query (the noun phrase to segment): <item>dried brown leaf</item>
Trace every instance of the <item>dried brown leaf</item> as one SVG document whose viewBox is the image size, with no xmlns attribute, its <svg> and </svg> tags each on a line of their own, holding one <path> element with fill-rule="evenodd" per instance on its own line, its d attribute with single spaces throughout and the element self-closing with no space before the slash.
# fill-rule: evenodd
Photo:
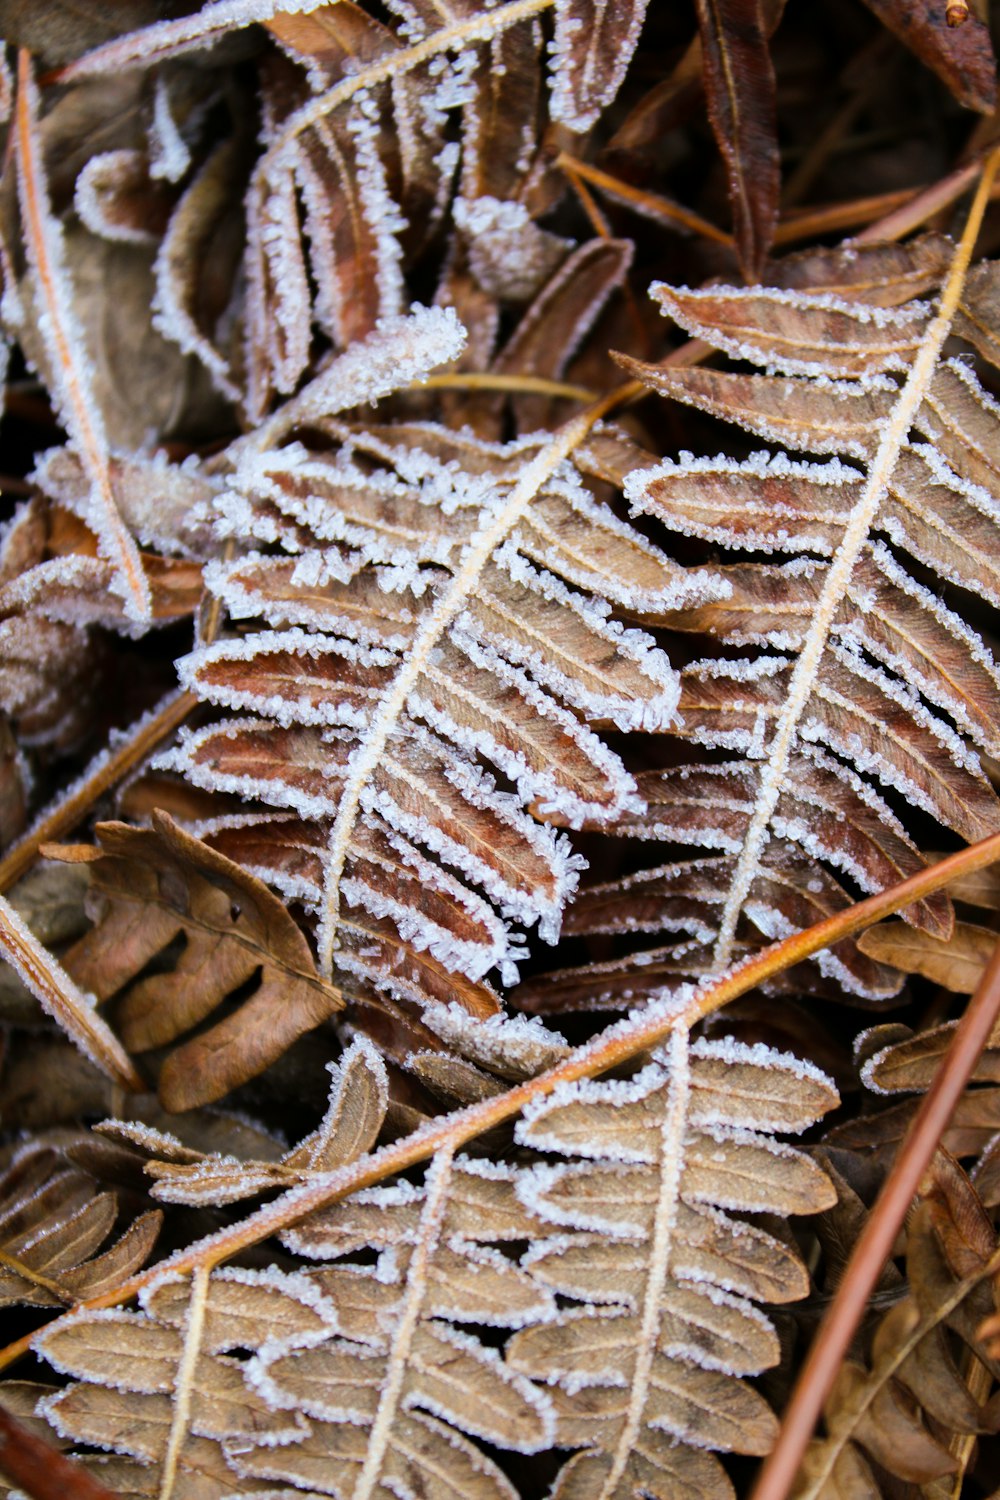
<svg viewBox="0 0 1000 1500">
<path fill-rule="evenodd" d="M 780 162 L 777 145 L 774 74 L 767 43 L 762 0 L 697 0 L 706 96 L 713 130 L 727 166 L 734 227 L 742 268 L 748 281 L 758 281 L 770 248 L 777 219 L 780 184 Z"/>
<path fill-rule="evenodd" d="M 0 1298 L 5 1304 L 22 1303 L 45 1307 L 64 1307 L 114 1287 L 144 1264 L 153 1250 L 163 1216 L 156 1211 L 141 1214 L 107 1249 L 100 1249 L 114 1228 L 118 1210 L 114 1193 L 97 1190 L 93 1177 L 69 1163 L 58 1150 L 39 1142 L 22 1150 L 0 1180 Z"/>
<path fill-rule="evenodd" d="M 521 319 L 515 331 L 491 365 L 497 373 L 537 376 L 554 379 L 562 376 L 570 359 L 585 339 L 614 291 L 622 285 L 632 259 L 632 247 L 629 241 L 593 240 L 570 254 Z M 515 404 L 520 431 L 536 431 L 544 426 L 551 406 L 541 398 L 519 397 Z"/>
<path fill-rule="evenodd" d="M 168 1044 L 209 1015 L 231 993 L 259 974 L 258 987 L 238 1012 L 176 1049 L 161 1070 L 160 1094 L 169 1108 L 184 1109 L 215 1098 L 260 1071 L 296 1037 L 313 1028 L 343 1004 L 338 992 L 319 980 L 306 940 L 283 905 L 254 877 L 185 832 L 163 813 L 154 815 L 152 830 L 131 829 L 122 824 L 98 825 L 98 850 L 51 848 L 62 858 L 82 858 L 90 864 L 94 899 L 101 911 L 96 927 L 67 954 L 69 969 L 103 1001 L 132 984 L 118 1014 L 127 1044 L 137 1052 Z M 182 933 L 187 942 L 171 970 L 131 982 Z"/>
<path fill-rule="evenodd" d="M 869 1056 L 863 1067 L 862 1076 L 867 1085 L 884 1094 L 927 1090 L 955 1030 L 957 1022 L 947 1022 L 910 1036 L 901 1036 L 894 1027 L 881 1045 L 883 1028 L 876 1029 L 868 1038 Z M 971 1075 L 971 1082 L 1000 1082 L 1000 1037 L 991 1036 Z"/>
<path fill-rule="evenodd" d="M 988 25 L 982 17 L 970 13 L 960 27 L 954 27 L 948 22 L 947 7 L 928 0 L 864 0 L 868 6 L 924 64 L 934 70 L 961 103 L 988 114 L 995 107 L 997 83 L 996 63 Z"/>
<path fill-rule="evenodd" d="M 955 992 L 969 994 L 974 992 L 997 943 L 997 933 L 990 929 L 963 922 L 957 923 L 952 937 L 945 941 L 915 930 L 905 924 L 891 922 L 873 927 L 858 940 L 859 948 L 870 956 L 909 973 L 919 974 Z"/>
</svg>

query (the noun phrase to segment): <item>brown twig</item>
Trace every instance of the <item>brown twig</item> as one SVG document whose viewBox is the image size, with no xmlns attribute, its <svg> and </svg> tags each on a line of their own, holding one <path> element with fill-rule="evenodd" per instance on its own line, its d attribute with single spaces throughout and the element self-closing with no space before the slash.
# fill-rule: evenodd
<svg viewBox="0 0 1000 1500">
<path fill-rule="evenodd" d="M 612 233 L 609 222 L 577 169 L 576 165 L 566 153 L 560 153 L 556 163 L 563 172 L 577 197 L 595 233 L 602 238 L 610 238 Z"/>
<path fill-rule="evenodd" d="M 557 161 L 597 236 L 603 239 L 612 239 L 611 225 L 578 171 L 572 158 L 561 152 Z M 639 349 L 644 351 L 648 349 L 648 339 L 645 326 L 635 293 L 627 279 L 621 289 L 626 300 L 630 319 Z"/>
<path fill-rule="evenodd" d="M 486 372 L 447 372 L 427 375 L 407 389 L 417 392 L 433 389 L 476 391 L 490 391 L 514 395 L 525 394 L 572 400 L 589 404 L 599 399 L 597 393 L 586 387 L 537 376 Z"/>
<path fill-rule="evenodd" d="M 941 211 L 950 207 L 974 182 L 982 169 L 981 161 L 977 160 L 960 167 L 940 180 L 912 196 L 895 210 L 870 225 L 854 238 L 859 242 L 897 240 L 919 228 Z M 992 196 L 1000 193 L 1000 189 L 994 189 Z"/>
<path fill-rule="evenodd" d="M 0 1247 L 0 1265 L 15 1275 L 55 1296 L 63 1306 L 72 1307 L 76 1300 L 74 1293 L 57 1281 L 23 1262 Z"/>
<path fill-rule="evenodd" d="M 0 1407 L 0 1466 L 6 1479 L 11 1481 L 35 1500 L 120 1500 L 114 1493 L 101 1484 L 78 1462 L 67 1459 L 54 1448 L 19 1423 L 7 1412 Z"/>
<path fill-rule="evenodd" d="M 602 190 L 611 198 L 626 204 L 644 217 L 674 229 L 685 230 L 729 247 L 734 248 L 733 237 L 696 213 L 658 194 L 638 189 L 624 181 L 565 152 L 560 152 L 555 159 L 554 165 Z"/>
<path fill-rule="evenodd" d="M 825 1399 L 828 1394 L 921 1181 L 1000 1013 L 1000 942 L 958 1027 L 948 1050 L 898 1152 L 892 1168 L 852 1254 L 844 1274 L 800 1372 L 774 1449 L 764 1464 L 750 1500 L 785 1500 L 794 1482 Z"/>
<path fill-rule="evenodd" d="M 163 740 L 178 727 L 197 705 L 198 700 L 189 691 L 177 690 L 150 715 L 143 718 L 112 751 L 102 750 L 68 791 L 49 805 L 31 828 L 8 852 L 0 864 L 0 893 L 6 892 L 31 868 L 43 843 L 57 841 L 81 822 L 95 802 L 113 787 Z"/>
<path fill-rule="evenodd" d="M 857 242 L 875 242 L 899 239 L 919 228 L 936 214 L 949 207 L 973 184 L 983 167 L 979 160 L 957 169 L 946 177 L 915 193 L 911 190 L 897 191 L 792 213 L 779 223 L 775 237 L 775 245 L 780 246 L 858 226 L 865 226 L 852 238 Z M 991 191 L 991 200 L 1000 197 L 1000 184 Z"/>
</svg>

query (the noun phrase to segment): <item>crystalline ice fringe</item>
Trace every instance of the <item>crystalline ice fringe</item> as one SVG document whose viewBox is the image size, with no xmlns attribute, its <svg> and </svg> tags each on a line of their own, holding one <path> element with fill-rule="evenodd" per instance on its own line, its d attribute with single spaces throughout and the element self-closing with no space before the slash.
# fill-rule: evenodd
<svg viewBox="0 0 1000 1500">
<path fill-rule="evenodd" d="M 495 1015 L 483 1020 L 470 1018 L 464 1009 L 454 1002 L 448 1006 L 438 1003 L 429 1004 L 423 1011 L 423 1020 L 438 1036 L 465 1057 L 492 1068 L 505 1076 L 528 1076 L 540 1066 L 551 1066 L 569 1045 L 559 1032 L 549 1028 L 537 1017 Z M 478 1171 L 483 1164 L 477 1160 L 468 1165 L 469 1170 Z"/>
<path fill-rule="evenodd" d="M 191 160 L 190 153 L 173 117 L 166 78 L 164 72 L 157 72 L 155 76 L 153 104 L 153 118 L 150 133 L 150 176 L 155 179 L 163 179 L 172 183 L 178 183 L 188 170 Z"/>
<path fill-rule="evenodd" d="M 277 15 L 307 14 L 322 7 L 326 0 L 214 0 L 199 11 L 181 18 L 154 23 L 85 54 L 74 66 L 75 76 L 84 77 L 105 72 L 105 54 L 109 53 L 115 69 L 162 61 L 199 47 L 207 46 L 228 32 L 267 22 Z"/>
<path fill-rule="evenodd" d="M 227 362 L 211 342 L 202 332 L 181 300 L 181 288 L 175 285 L 173 260 L 172 223 L 167 230 L 153 266 L 156 287 L 152 307 L 154 327 L 168 340 L 176 344 L 182 351 L 197 358 L 209 372 L 214 386 L 226 400 L 237 402 L 241 394 L 234 382 Z M 213 164 L 211 159 L 199 170 L 188 192 L 197 192 L 200 183 L 213 172 Z"/>
<path fill-rule="evenodd" d="M 93 369 L 83 332 L 75 313 L 73 285 L 66 265 L 61 225 L 53 215 L 43 174 L 38 126 L 38 98 L 28 54 L 19 72 L 17 179 L 21 216 L 28 229 L 24 237 L 27 259 L 35 279 L 36 323 L 48 356 L 50 387 L 61 420 L 91 481 L 90 495 L 79 508 L 80 517 L 97 537 L 100 553 L 114 566 L 113 587 L 122 596 L 127 615 L 138 621 L 148 620 L 153 610 L 149 588 L 135 544 L 117 513 L 109 469 L 110 455 L 103 417 L 92 390 Z"/>
<path fill-rule="evenodd" d="M 434 367 L 457 358 L 466 342 L 465 331 L 452 308 L 425 308 L 414 304 L 409 314 L 382 319 L 374 333 L 353 345 L 261 427 L 234 447 L 236 452 L 248 447 L 264 453 L 287 432 L 309 424 L 310 419 L 327 418 L 340 411 L 374 401 L 426 376 Z"/>
<path fill-rule="evenodd" d="M 97 154 L 90 158 L 77 176 L 74 192 L 73 207 L 82 223 L 92 233 L 109 240 L 144 245 L 155 244 L 157 236 L 140 226 L 117 222 L 106 215 L 103 195 L 99 189 L 119 172 L 126 176 L 129 168 L 142 163 L 140 153 L 134 150 L 124 149 Z"/>
<path fill-rule="evenodd" d="M 629 26 L 625 35 L 616 39 L 616 53 L 610 64 L 607 56 L 602 56 L 599 65 L 605 73 L 600 91 L 583 97 L 574 85 L 574 59 L 578 49 L 577 36 L 583 30 L 585 47 L 587 24 L 571 0 L 555 0 L 555 34 L 549 49 L 552 89 L 551 112 L 553 117 L 575 133 L 583 133 L 589 129 L 618 92 L 638 41 L 646 10 L 645 2 L 629 6 Z M 594 81 L 586 69 L 584 79 L 593 91 Z"/>
</svg>

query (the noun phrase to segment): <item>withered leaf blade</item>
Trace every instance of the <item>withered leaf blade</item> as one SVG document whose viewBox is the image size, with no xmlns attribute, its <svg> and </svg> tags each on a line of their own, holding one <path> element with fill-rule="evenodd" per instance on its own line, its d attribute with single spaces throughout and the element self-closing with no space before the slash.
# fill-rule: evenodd
<svg viewBox="0 0 1000 1500">
<path fill-rule="evenodd" d="M 492 364 L 497 373 L 519 373 L 556 379 L 563 375 L 566 365 L 586 337 L 614 290 L 622 285 L 632 260 L 632 243 L 622 240 L 592 240 L 572 253 L 550 279 L 520 321 L 514 333 Z M 547 413 L 547 403 L 537 398 L 520 397 L 516 404 L 521 431 L 539 430 Z"/>
<path fill-rule="evenodd" d="M 160 1077 L 161 1096 L 169 1109 L 185 1109 L 214 1099 L 263 1069 L 298 1036 L 317 1025 L 343 1004 L 339 992 L 319 980 L 306 940 L 283 904 L 250 874 L 181 829 L 165 813 L 154 813 L 152 830 L 133 829 L 121 824 L 99 825 L 100 850 L 91 864 L 94 893 L 100 893 L 102 911 L 97 926 L 66 955 L 68 964 L 101 999 L 115 994 L 181 933 L 187 945 L 172 971 L 137 980 L 120 1008 L 121 1024 L 131 1046 L 138 1051 L 169 1043 L 208 1016 L 227 995 L 259 972 L 260 984 L 238 1013 L 184 1044 L 167 1059 Z"/>
<path fill-rule="evenodd" d="M 556 0 L 555 13 L 553 115 L 576 133 L 588 130 L 617 93 L 637 43 L 648 0 L 625 0 L 610 6 L 591 0 Z"/>
<path fill-rule="evenodd" d="M 87 228 L 94 234 L 133 243 L 155 243 L 166 226 L 172 204 L 172 195 L 151 185 L 145 155 L 137 149 L 121 149 L 92 156 L 78 178 L 74 200 L 77 212 Z"/>
<path fill-rule="evenodd" d="M 95 1178 L 60 1155 L 59 1151 L 40 1142 L 25 1149 L 0 1179 L 0 1239 L 4 1259 L 0 1283 L 0 1302 L 60 1308 L 113 1288 L 145 1263 L 153 1249 L 163 1217 L 156 1211 L 140 1214 L 115 1242 L 101 1250 L 115 1224 L 117 1204 L 114 1192 L 97 1190 Z"/>
<path fill-rule="evenodd" d="M 734 226 L 742 269 L 748 281 L 758 281 L 770 248 L 777 219 L 780 178 L 775 102 L 775 84 L 761 0 L 697 0 L 706 96 L 713 130 L 727 167 Z"/>
<path fill-rule="evenodd" d="M 814 246 L 781 258 L 768 268 L 775 286 L 790 290 L 797 289 L 814 294 L 826 292 L 842 295 L 854 301 L 880 307 L 899 306 L 932 290 L 946 276 L 954 251 L 953 241 L 945 234 L 930 231 L 920 233 L 905 243 L 848 241 L 835 247 Z M 771 8 L 784 9 L 780 2 Z"/>
<path fill-rule="evenodd" d="M 541 32 L 530 21 L 510 27 L 490 42 L 490 67 L 478 70 L 475 81 L 476 93 L 474 104 L 463 112 L 462 198 L 473 201 L 485 198 L 501 203 L 519 202 L 534 163 L 526 164 L 522 144 L 534 136 L 543 102 L 543 80 L 544 42 Z M 519 276 L 520 267 L 508 267 L 505 274 Z M 536 215 L 541 207 L 532 202 L 531 206 Z"/>
<path fill-rule="evenodd" d="M 881 1046 L 877 1046 L 882 1036 L 881 1028 L 873 1034 L 872 1042 L 876 1048 L 863 1065 L 862 1080 L 879 1093 L 890 1094 L 913 1091 L 925 1091 L 929 1086 L 952 1037 L 957 1023 L 947 1022 L 911 1036 L 892 1036 Z M 970 1077 L 972 1082 L 1000 1082 L 1000 1039 L 994 1031 L 981 1054 Z"/>
<path fill-rule="evenodd" d="M 888 922 L 869 929 L 857 940 L 863 952 L 910 973 L 919 974 L 950 990 L 964 994 L 973 994 L 998 941 L 997 934 L 990 929 L 963 922 L 956 923 L 953 935 L 945 941 L 926 933 L 918 933 L 900 923 Z"/>
<path fill-rule="evenodd" d="M 651 293 L 665 311 L 691 335 L 702 338 L 738 358 L 747 358 L 751 350 L 764 357 L 757 362 L 772 364 L 783 374 L 854 376 L 908 367 L 927 325 L 927 307 L 918 301 L 897 308 L 875 309 L 852 298 L 760 288 L 710 287 L 695 291 L 653 283 Z"/>
<path fill-rule="evenodd" d="M 876 447 L 880 428 L 892 410 L 893 392 L 854 384 L 817 400 L 811 388 L 794 379 L 740 374 L 705 368 L 682 370 L 661 366 L 616 353 L 616 361 L 623 369 L 663 395 L 749 428 L 757 435 L 791 448 L 820 453 L 866 455 Z"/>
<path fill-rule="evenodd" d="M 91 482 L 83 517 L 92 526 L 104 555 L 114 568 L 115 585 L 131 618 L 139 622 L 149 617 L 148 590 L 134 544 L 117 511 L 111 491 L 109 472 L 109 438 L 103 407 L 93 386 L 93 348 L 88 346 L 79 316 L 81 301 L 84 309 L 91 309 L 91 299 L 79 297 L 79 284 L 69 273 L 62 223 L 53 214 L 42 158 L 38 126 L 39 102 L 30 53 L 22 49 L 19 56 L 16 125 L 18 198 L 21 212 L 28 270 L 25 289 L 36 315 L 18 334 L 35 348 L 25 348 L 31 362 L 45 370 L 59 412 Z M 122 249 L 93 242 L 101 251 Z M 77 231 L 77 240 L 88 241 L 85 231 Z"/>
<path fill-rule="evenodd" d="M 987 114 L 995 108 L 997 85 L 996 61 L 987 22 L 971 9 L 961 27 L 947 25 L 946 7 L 934 4 L 932 0 L 864 0 L 868 6 L 926 66 L 934 70 L 961 103 Z"/>
<path fill-rule="evenodd" d="M 211 256 L 215 266 L 224 255 L 233 218 L 239 221 L 239 210 L 232 191 L 244 165 L 242 143 L 234 136 L 217 147 L 182 195 L 168 223 L 153 267 L 156 284 L 156 326 L 186 353 L 193 355 L 203 364 L 217 390 L 228 401 L 236 401 L 240 394 L 231 366 L 231 355 L 217 346 L 214 326 L 205 327 L 209 312 L 202 273 L 206 257 Z M 213 309 L 220 316 L 222 308 Z"/>
<path fill-rule="evenodd" d="M 994 1156 L 992 1148 L 1000 1128 L 1000 1090 L 994 1087 L 969 1087 L 959 1100 L 942 1137 L 943 1147 L 957 1158 L 976 1158 L 976 1189 L 986 1206 L 996 1207 L 992 1170 L 984 1176 L 986 1165 Z M 855 1150 L 895 1149 L 902 1142 L 920 1102 L 915 1097 L 854 1121 L 846 1121 L 833 1129 L 828 1137 L 832 1144 Z"/>
</svg>

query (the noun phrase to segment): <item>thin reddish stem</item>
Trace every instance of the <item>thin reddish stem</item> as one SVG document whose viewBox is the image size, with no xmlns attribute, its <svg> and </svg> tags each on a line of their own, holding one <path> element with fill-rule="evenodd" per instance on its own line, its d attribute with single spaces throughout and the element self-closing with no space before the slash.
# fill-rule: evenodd
<svg viewBox="0 0 1000 1500">
<path fill-rule="evenodd" d="M 19 1423 L 7 1412 L 0 1408 L 0 1465 L 6 1478 L 36 1500 L 121 1500 L 116 1495 L 101 1484 L 79 1463 L 66 1458 L 56 1449 Z"/>
<path fill-rule="evenodd" d="M 658 194 L 639 189 L 624 181 L 565 152 L 560 152 L 554 163 L 570 177 L 574 176 L 600 189 L 613 199 L 629 206 L 636 212 L 653 221 L 696 234 L 730 248 L 734 246 L 733 237 L 696 213 Z"/>
<path fill-rule="evenodd" d="M 894 1164 L 861 1235 L 799 1375 L 774 1449 L 764 1464 L 750 1500 L 787 1500 L 822 1408 L 926 1170 L 1000 1013 L 1000 942 L 984 974 L 895 1159 Z"/>
<path fill-rule="evenodd" d="M 97 1011 L 92 997 L 81 992 L 71 978 L 30 931 L 4 897 L 0 895 L 0 956 L 9 962 L 44 1009 L 104 1074 L 128 1090 L 142 1091 L 146 1086 L 121 1043 Z"/>
</svg>

